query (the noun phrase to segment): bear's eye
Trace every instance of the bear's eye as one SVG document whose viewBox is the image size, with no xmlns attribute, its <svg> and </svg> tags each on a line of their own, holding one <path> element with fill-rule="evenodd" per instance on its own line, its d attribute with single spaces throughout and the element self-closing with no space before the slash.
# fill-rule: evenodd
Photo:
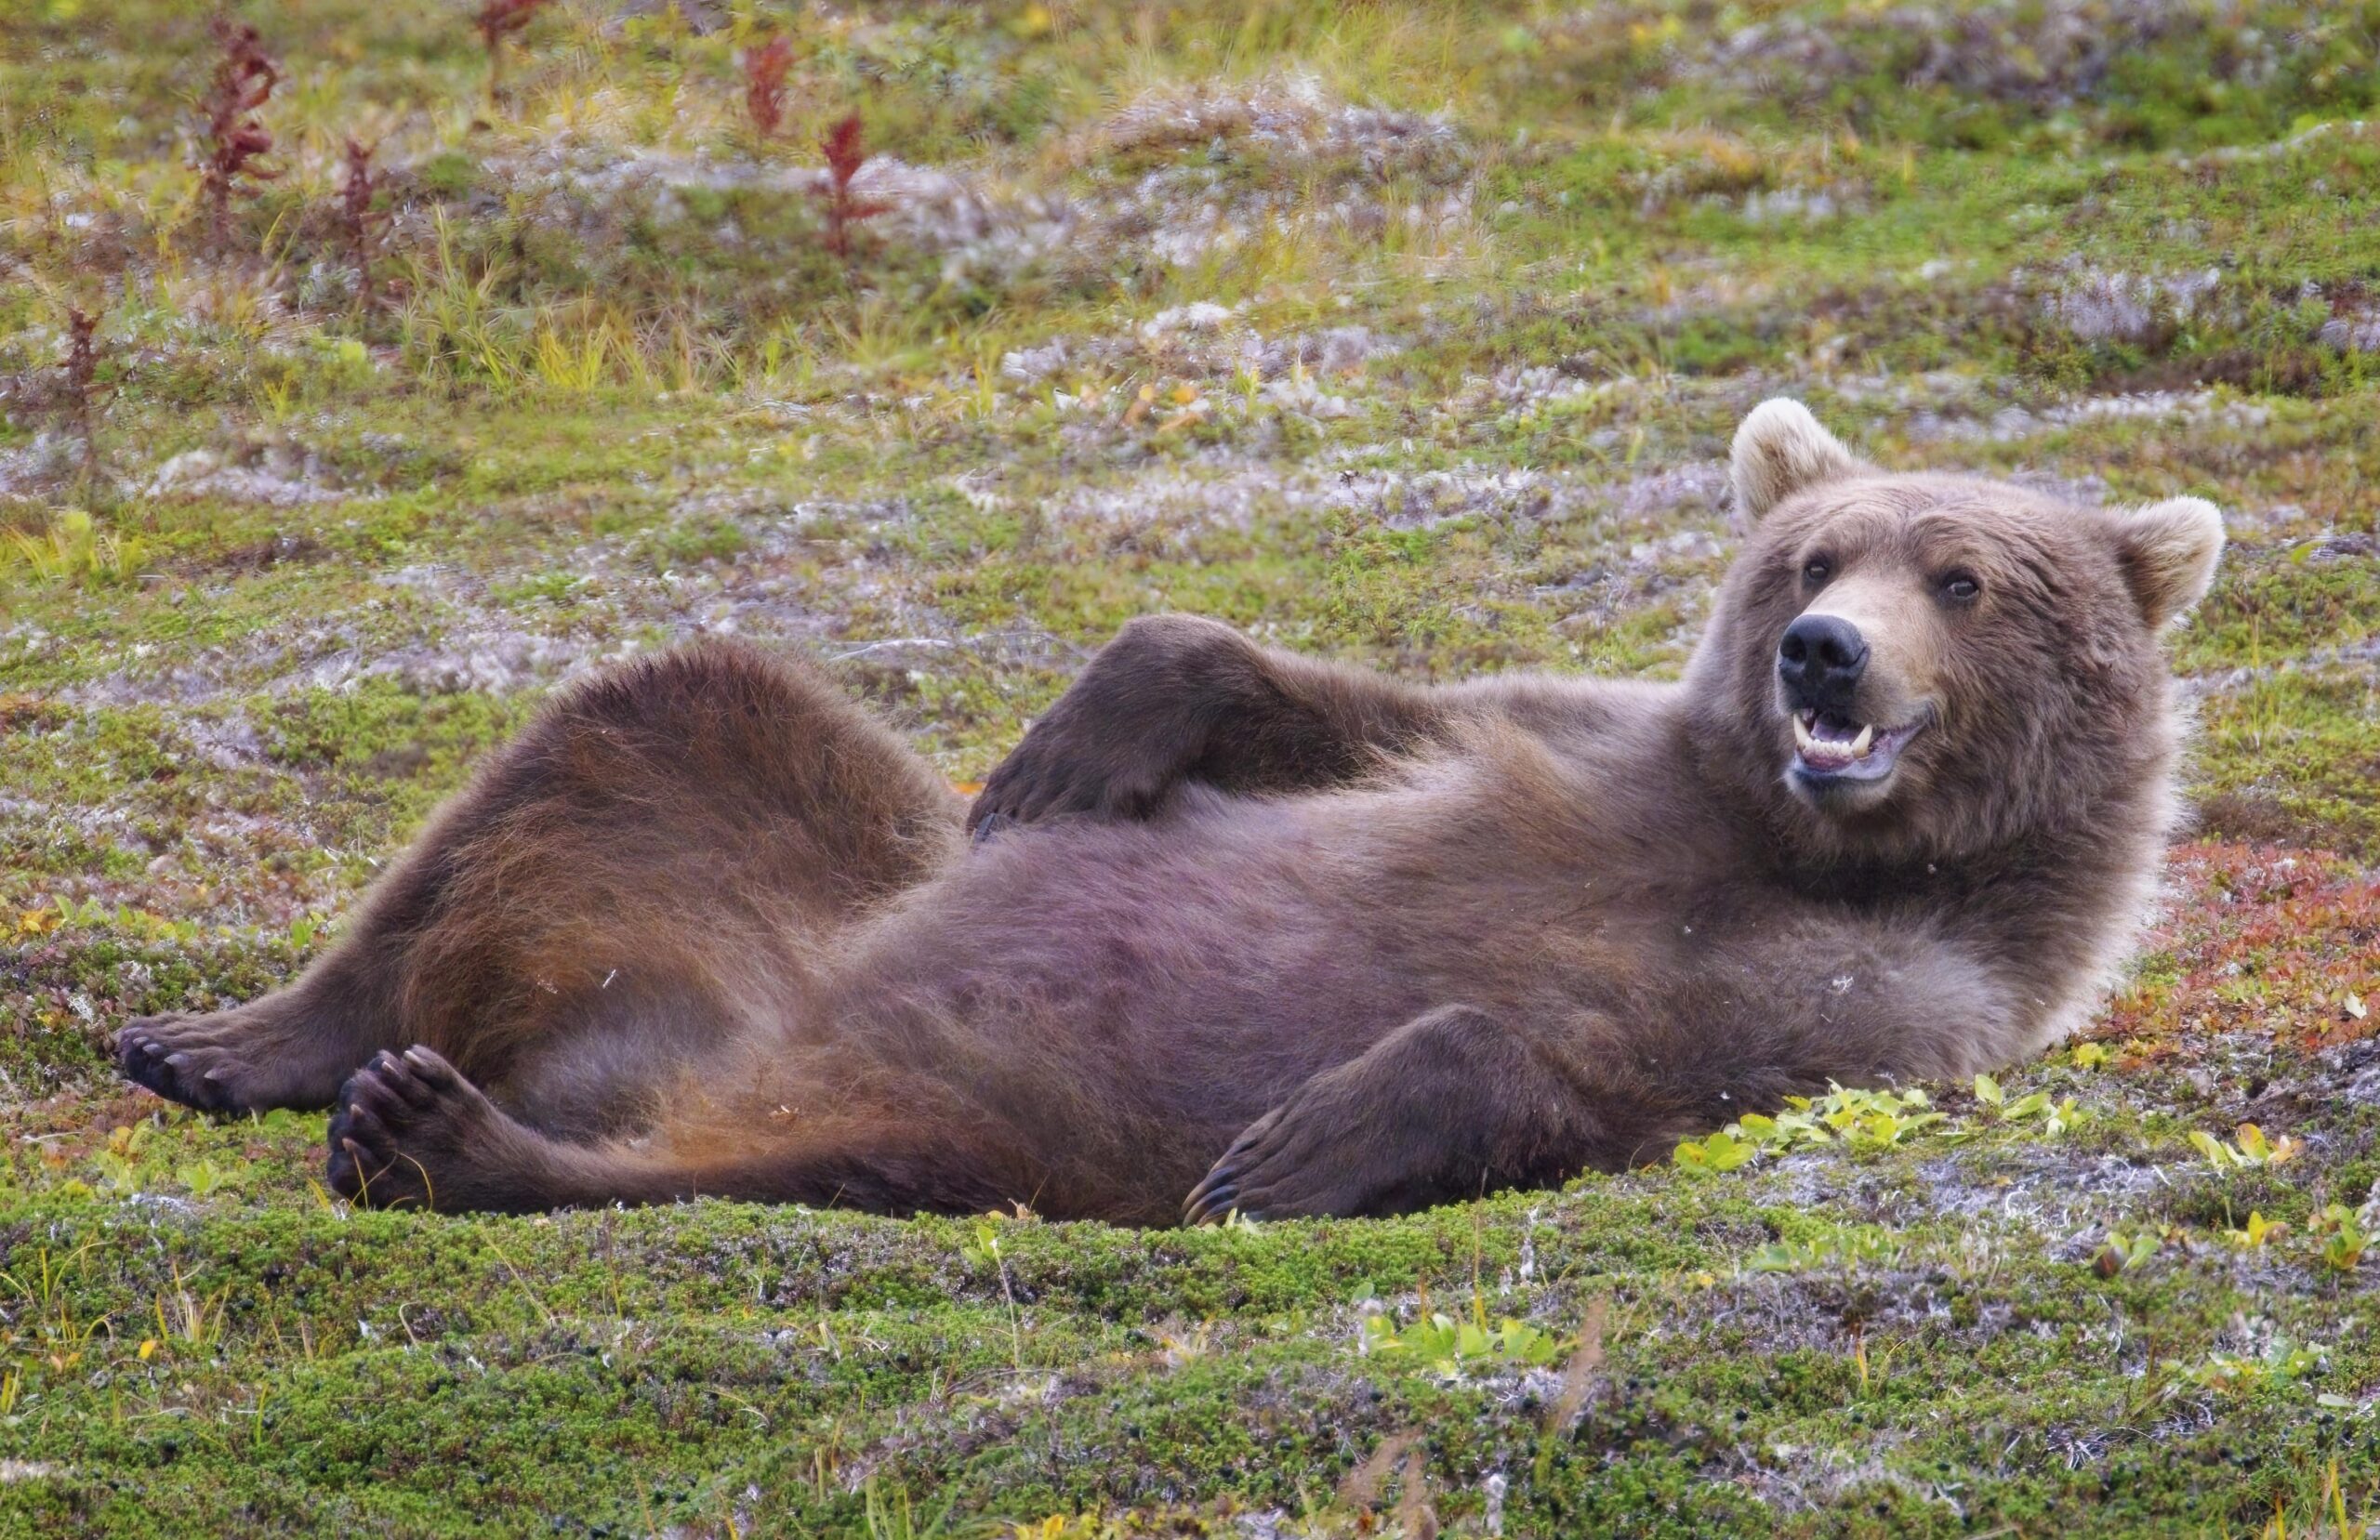
<svg viewBox="0 0 2380 1540">
<path fill-rule="evenodd" d="M 1814 586 L 1824 584 L 1831 574 L 1831 563 L 1827 558 L 1813 558 L 1804 565 L 1802 575 L 1807 584 Z"/>
<path fill-rule="evenodd" d="M 1955 602 L 1965 603 L 1975 599 L 1980 595 L 1980 582 L 1969 573 L 1954 572 L 1942 579 L 1939 586 L 1940 592 L 1945 599 Z"/>
</svg>

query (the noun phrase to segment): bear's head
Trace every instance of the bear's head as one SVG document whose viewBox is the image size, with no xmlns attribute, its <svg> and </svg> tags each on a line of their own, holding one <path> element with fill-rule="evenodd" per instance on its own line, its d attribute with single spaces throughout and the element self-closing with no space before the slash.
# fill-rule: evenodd
<svg viewBox="0 0 2380 1540">
<path fill-rule="evenodd" d="M 1752 411 L 1734 438 L 1731 480 L 1751 536 L 1725 582 L 1712 625 L 1688 671 L 1701 751 L 1761 807 L 1776 834 L 1803 854 L 1908 860 L 1954 858 L 2043 834 L 2163 835 L 2179 729 L 2159 634 L 2207 591 L 2225 537 L 2216 508 L 2190 496 L 2122 510 L 2084 507 L 2004 481 L 1964 476 L 1886 473 L 1858 459 L 1795 401 L 1775 399 Z"/>
</svg>

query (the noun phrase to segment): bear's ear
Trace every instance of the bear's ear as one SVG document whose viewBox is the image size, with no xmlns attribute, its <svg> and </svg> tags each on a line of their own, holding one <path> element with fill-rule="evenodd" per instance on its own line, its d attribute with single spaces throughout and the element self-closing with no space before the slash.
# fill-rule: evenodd
<svg viewBox="0 0 2380 1540">
<path fill-rule="evenodd" d="M 2154 629 L 2188 612 L 2208 590 L 2226 539 L 2220 511 L 2207 500 L 2185 496 L 2111 514 L 2119 559 L 2128 586 L 2149 625 Z"/>
<path fill-rule="evenodd" d="M 1733 440 L 1730 474 L 1739 507 L 1755 522 L 1780 502 L 1803 489 L 1871 469 L 1826 430 L 1800 402 L 1780 397 L 1762 402 L 1743 420 Z"/>
</svg>

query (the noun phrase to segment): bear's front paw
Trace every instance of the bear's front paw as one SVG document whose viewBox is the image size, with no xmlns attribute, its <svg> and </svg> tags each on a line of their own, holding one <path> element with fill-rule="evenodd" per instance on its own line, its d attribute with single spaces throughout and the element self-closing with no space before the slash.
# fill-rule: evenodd
<svg viewBox="0 0 2380 1540">
<path fill-rule="evenodd" d="M 1162 770 L 1140 762 L 1137 754 L 1115 744 L 1078 748 L 1071 733 L 1039 727 L 989 776 L 968 818 L 968 828 L 978 843 L 1008 826 L 1049 822 L 1073 815 L 1132 821 L 1148 817 L 1162 804 L 1170 781 Z"/>
<path fill-rule="evenodd" d="M 1250 1219 L 1391 1214 L 1427 1201 L 1437 1184 L 1431 1179 L 1436 1165 L 1426 1138 L 1367 1114 L 1359 1100 L 1310 1086 L 1248 1126 L 1185 1200 L 1184 1224 L 1218 1222 L 1235 1212 Z"/>
<path fill-rule="evenodd" d="M 469 1205 L 470 1173 L 481 1153 L 501 1139 L 509 1118 L 436 1052 L 418 1045 L 401 1055 L 382 1052 L 348 1080 L 328 1127 L 330 1186 L 342 1196 L 375 1208 L 454 1209 Z"/>
</svg>

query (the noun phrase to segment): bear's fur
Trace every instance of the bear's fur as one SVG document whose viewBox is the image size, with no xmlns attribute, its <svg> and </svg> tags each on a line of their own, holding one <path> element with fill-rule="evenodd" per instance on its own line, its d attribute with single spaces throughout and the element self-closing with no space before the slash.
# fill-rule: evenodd
<svg viewBox="0 0 2380 1540">
<path fill-rule="evenodd" d="M 920 760 L 807 666 L 713 644 L 609 671 L 564 692 L 441 814 L 323 958 L 288 989 L 231 1012 L 135 1021 L 119 1038 L 125 1072 L 160 1093 L 214 1109 L 332 1106 L 330 1178 L 340 1192 L 378 1203 L 517 1210 L 715 1194 L 905 1213 L 1030 1204 L 1047 1216 L 1151 1224 L 1221 1217 L 1386 1213 L 1664 1155 L 1676 1139 L 1822 1087 L 1971 1074 L 2039 1048 L 2079 1020 L 2144 910 L 2171 821 L 2178 724 L 2158 634 L 2206 589 L 2223 537 L 2214 508 L 2189 498 L 2129 512 L 2081 508 L 1999 481 L 1874 470 L 1790 401 L 1766 402 L 1739 430 L 1732 478 L 1752 530 L 1681 681 L 1660 685 L 1523 675 L 1429 689 L 1259 648 L 1217 624 L 1171 616 L 1130 625 L 994 774 L 971 814 Z"/>
</svg>

